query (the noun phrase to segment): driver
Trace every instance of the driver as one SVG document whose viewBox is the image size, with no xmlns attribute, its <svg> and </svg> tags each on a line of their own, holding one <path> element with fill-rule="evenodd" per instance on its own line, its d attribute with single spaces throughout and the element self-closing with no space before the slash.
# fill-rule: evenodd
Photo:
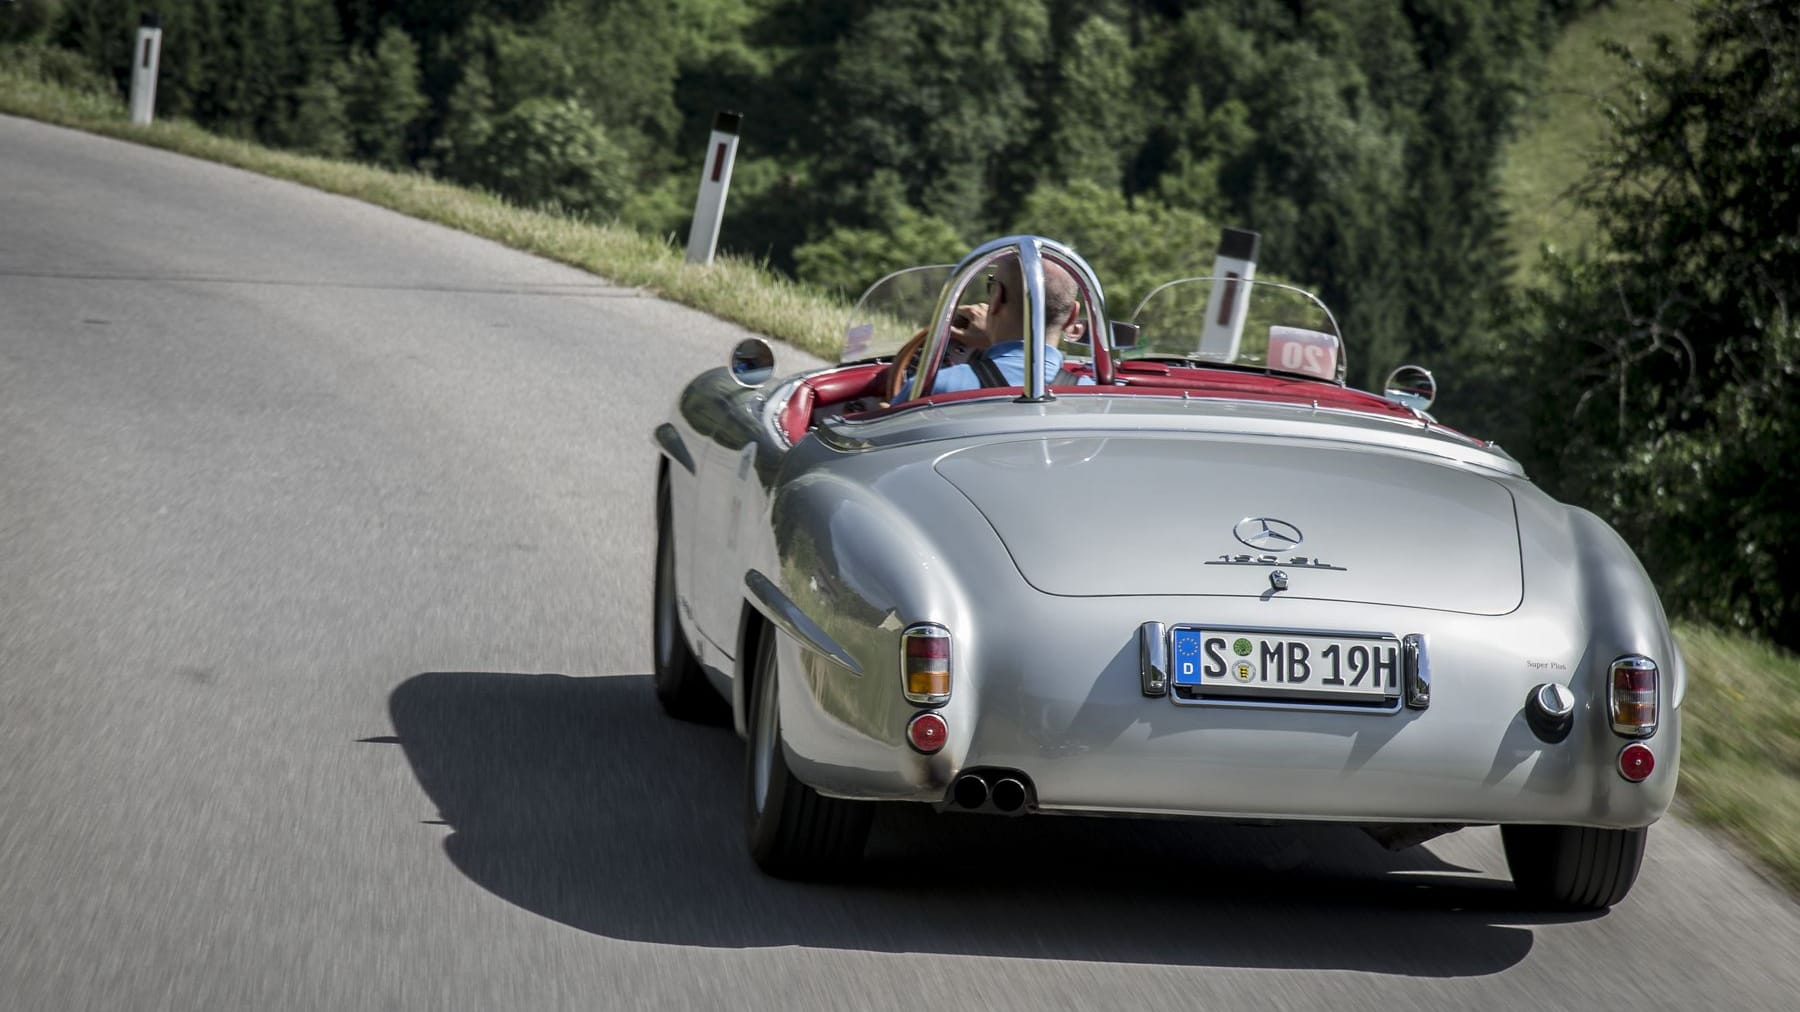
<svg viewBox="0 0 1800 1012">
<path fill-rule="evenodd" d="M 1018 258 L 1010 257 L 997 262 L 988 280 L 989 303 L 960 305 L 951 329 L 952 347 L 959 343 L 971 349 L 967 362 L 943 366 L 937 371 L 931 393 L 938 394 L 1002 386 L 1023 386 L 1025 377 L 1024 288 Z M 1063 267 L 1047 259 L 1043 260 L 1045 327 L 1045 352 L 1042 364 L 1046 386 L 1057 381 L 1064 358 L 1058 347 L 1064 335 L 1080 327 L 1079 287 L 1071 274 Z M 1076 381 L 1080 385 L 1093 385 L 1093 379 L 1085 376 Z"/>
</svg>

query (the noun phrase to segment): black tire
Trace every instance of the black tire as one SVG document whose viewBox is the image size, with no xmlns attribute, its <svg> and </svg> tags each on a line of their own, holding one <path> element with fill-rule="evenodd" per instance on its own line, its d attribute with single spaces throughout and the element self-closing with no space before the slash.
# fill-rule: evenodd
<svg viewBox="0 0 1800 1012">
<path fill-rule="evenodd" d="M 709 682 L 680 626 L 675 590 L 675 558 L 670 494 L 667 480 L 658 482 L 657 509 L 657 548 L 653 595 L 653 647 L 654 681 L 657 698 L 668 714 L 679 719 L 707 723 L 719 723 L 727 713 L 725 703 Z"/>
<path fill-rule="evenodd" d="M 1500 827 L 1508 865 L 1518 890 L 1533 901 L 1561 908 L 1601 910 L 1623 901 L 1639 874 L 1647 836 L 1647 828 L 1617 830 L 1566 826 L 1508 825 Z"/>
<path fill-rule="evenodd" d="M 824 797 L 794 777 L 787 766 L 781 740 L 778 699 L 780 692 L 775 630 L 764 624 L 758 638 L 748 724 L 745 784 L 746 836 L 752 857 L 765 872 L 786 879 L 815 879 L 837 877 L 855 866 L 860 860 L 872 821 L 874 804 Z"/>
</svg>

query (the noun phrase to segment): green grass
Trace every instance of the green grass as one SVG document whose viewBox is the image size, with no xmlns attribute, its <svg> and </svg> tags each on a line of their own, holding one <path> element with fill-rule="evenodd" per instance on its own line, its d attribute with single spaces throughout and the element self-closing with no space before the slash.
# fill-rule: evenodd
<svg viewBox="0 0 1800 1012">
<path fill-rule="evenodd" d="M 1591 241 L 1597 229 L 1593 216 L 1575 205 L 1568 191 L 1580 182 L 1608 140 L 1608 128 L 1601 110 L 1602 96 L 1616 95 L 1628 79 L 1628 67 L 1600 49 L 1604 39 L 1624 44 L 1639 54 L 1648 53 L 1651 38 L 1660 32 L 1679 40 L 1692 37 L 1691 4 L 1685 0 L 1618 0 L 1617 4 L 1588 13 L 1569 26 L 1550 53 L 1542 86 L 1520 119 L 1518 132 L 1503 151 L 1501 174 L 1502 201 L 1508 214 L 1507 244 L 1515 253 L 1519 280 L 1527 280 L 1541 260 L 1543 246 L 1573 253 Z"/>
<path fill-rule="evenodd" d="M 1729 633 L 1685 624 L 1676 629 L 1689 674 L 1688 692 L 1682 711 L 1682 771 L 1677 795 L 1695 819 L 1722 829 L 1756 856 L 1789 888 L 1800 892 L 1800 657 Z"/>
<path fill-rule="evenodd" d="M 727 258 L 705 269 L 683 264 L 681 251 L 621 227 L 590 224 L 549 213 L 519 209 L 494 198 L 415 175 L 283 152 L 212 135 L 186 122 L 160 123 L 146 130 L 129 125 L 121 101 L 103 90 L 48 83 L 29 53 L 0 47 L 0 111 L 156 146 L 338 193 L 482 236 L 645 289 L 815 353 L 834 355 L 847 311 L 841 303 L 772 275 L 756 263 Z M 1800 892 L 1800 658 L 1732 634 L 1684 624 L 1677 631 L 1691 679 L 1683 712 L 1684 761 L 1678 797 L 1695 818 L 1723 830 L 1760 859 L 1783 883 Z M 1627 2 L 1584 23 L 1584 51 L 1612 19 L 1661 3 Z M 1558 51 L 1577 43 L 1575 34 Z"/>
<path fill-rule="evenodd" d="M 91 88 L 72 88 L 45 80 L 29 47 L 0 47 L 0 113 L 21 116 L 165 149 L 344 195 L 480 236 L 603 276 L 615 283 L 642 288 L 659 297 L 698 309 L 814 354 L 835 359 L 849 309 L 842 302 L 771 273 L 758 263 L 724 255 L 705 267 L 685 264 L 683 251 L 624 226 L 586 222 L 551 212 L 518 208 L 495 197 L 411 173 L 269 149 L 250 142 L 213 135 L 189 122 L 160 120 L 148 128 L 131 126 L 123 100 Z"/>
</svg>

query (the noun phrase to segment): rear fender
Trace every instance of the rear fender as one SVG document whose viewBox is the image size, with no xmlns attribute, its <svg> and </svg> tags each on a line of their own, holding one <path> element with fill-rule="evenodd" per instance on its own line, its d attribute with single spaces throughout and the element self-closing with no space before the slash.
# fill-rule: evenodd
<svg viewBox="0 0 1800 1012">
<path fill-rule="evenodd" d="M 1662 704 L 1669 712 L 1679 707 L 1685 697 L 1686 671 L 1655 587 L 1632 550 L 1604 520 L 1583 508 L 1569 506 L 1570 524 L 1579 556 L 1583 607 L 1590 631 L 1597 664 L 1604 667 L 1623 654 L 1641 654 L 1655 660 L 1667 676 Z"/>
<path fill-rule="evenodd" d="M 1658 727 L 1645 742 L 1656 756 L 1655 771 L 1642 784 L 1627 784 L 1615 775 L 1602 775 L 1597 783 L 1596 807 L 1605 808 L 1609 801 L 1624 806 L 1646 807 L 1661 812 L 1672 802 L 1679 773 L 1680 745 L 1680 704 L 1685 695 L 1686 671 L 1653 584 L 1629 546 L 1601 518 L 1579 507 L 1568 507 L 1579 567 L 1581 603 L 1589 632 L 1588 651 L 1578 671 L 1587 687 L 1575 691 L 1593 717 L 1583 723 L 1592 755 L 1605 758 L 1609 766 L 1628 741 L 1611 730 L 1608 694 L 1611 662 L 1626 654 L 1640 654 L 1655 660 L 1660 670 Z"/>
<path fill-rule="evenodd" d="M 781 697 L 783 732 L 794 774 L 825 793 L 863 797 L 909 797 L 947 785 L 957 757 L 965 751 L 975 723 L 975 685 L 965 683 L 942 710 L 951 727 L 950 742 L 934 757 L 919 756 L 903 743 L 907 722 L 918 710 L 901 693 L 899 666 L 900 632 L 915 622 L 935 622 L 950 629 L 960 651 L 974 643 L 973 613 L 958 574 L 983 566 L 1016 582 L 1014 571 L 989 527 L 963 498 L 929 472 L 928 465 L 893 480 L 880 494 L 856 477 L 820 472 L 802 475 L 781 488 L 770 507 L 775 566 L 764 575 L 806 620 L 810 636 L 781 635 L 777 648 L 785 683 Z M 965 539 L 981 546 L 974 559 L 963 557 Z M 929 528 L 913 518 L 931 517 Z"/>
</svg>

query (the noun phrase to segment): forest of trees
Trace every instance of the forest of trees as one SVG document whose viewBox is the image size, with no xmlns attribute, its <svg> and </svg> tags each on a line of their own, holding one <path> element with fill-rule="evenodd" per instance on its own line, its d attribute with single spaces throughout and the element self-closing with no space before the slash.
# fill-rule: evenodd
<svg viewBox="0 0 1800 1012">
<path fill-rule="evenodd" d="M 1614 150 L 1583 190 L 1603 229 L 1590 252 L 1550 260 L 1544 280 L 1515 289 L 1496 175 L 1516 114 L 1537 95 L 1547 51 L 1565 24 L 1604 0 L 159 0 L 22 0 L 8 30 L 75 53 L 122 85 L 139 12 L 156 8 L 165 31 L 159 112 L 283 147 L 427 172 L 515 199 L 661 234 L 685 235 L 697 154 L 716 109 L 741 111 L 745 127 L 721 245 L 823 288 L 852 292 L 893 266 L 954 259 L 975 242 L 1005 231 L 1028 230 L 1070 240 L 1100 268 L 1116 308 L 1182 267 L 1206 268 L 1221 224 L 1263 232 L 1263 270 L 1308 283 L 1337 310 L 1351 351 L 1351 382 L 1367 388 L 1402 360 L 1439 367 L 1447 421 L 1499 438 L 1552 493 L 1600 512 L 1640 550 L 1673 610 L 1800 642 L 1800 410 L 1793 406 L 1800 337 L 1793 310 L 1800 295 L 1800 6 L 1785 0 L 1696 0 L 1694 40 L 1638 56 L 1634 85 L 1616 107 Z"/>
</svg>

